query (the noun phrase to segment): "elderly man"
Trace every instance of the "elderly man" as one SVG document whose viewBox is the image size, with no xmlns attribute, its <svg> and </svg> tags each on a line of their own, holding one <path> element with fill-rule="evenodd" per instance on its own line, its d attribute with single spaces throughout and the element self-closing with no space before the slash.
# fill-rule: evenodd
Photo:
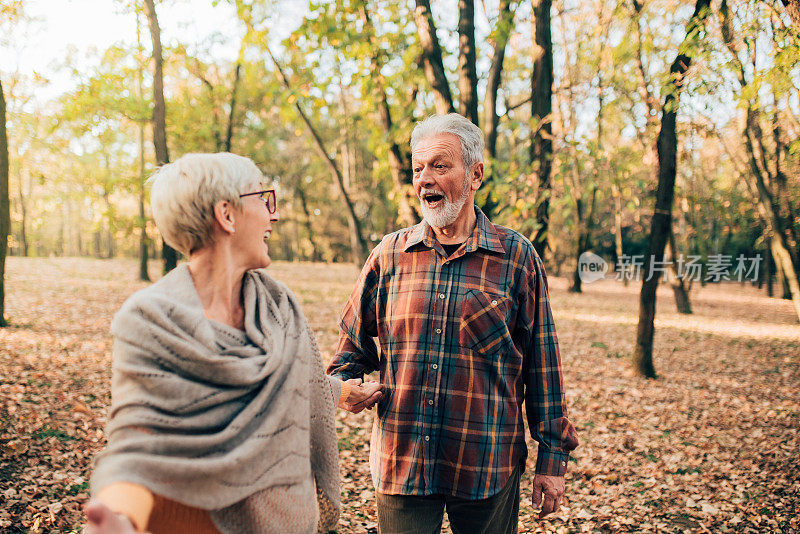
<svg viewBox="0 0 800 534">
<path fill-rule="evenodd" d="M 379 406 L 372 433 L 370 462 L 376 493 L 380 533 L 438 533 L 446 510 L 454 533 L 517 533 L 520 481 L 527 454 L 522 414 L 525 403 L 530 433 L 539 444 L 533 486 L 533 502 L 542 517 L 559 509 L 569 452 L 578 445 L 574 429 L 566 416 L 559 352 L 543 264 L 529 241 L 517 232 L 491 223 L 473 201 L 484 175 L 482 131 L 464 117 L 454 114 L 433 116 L 416 125 L 411 137 L 413 183 L 425 221 L 386 236 L 370 255 L 341 316 L 339 348 L 327 372 L 348 381 L 378 370 L 386 392 Z"/>
</svg>

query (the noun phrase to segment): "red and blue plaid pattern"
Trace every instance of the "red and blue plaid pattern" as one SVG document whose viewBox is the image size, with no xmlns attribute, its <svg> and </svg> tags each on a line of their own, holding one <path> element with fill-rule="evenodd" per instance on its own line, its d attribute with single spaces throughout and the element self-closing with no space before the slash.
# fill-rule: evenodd
<svg viewBox="0 0 800 534">
<path fill-rule="evenodd" d="M 514 470 L 527 456 L 523 418 L 523 402 L 533 438 L 539 443 L 536 473 L 564 475 L 570 451 L 577 446 L 576 432 L 566 416 L 559 351 L 543 264 L 529 241 L 518 232 L 492 224 L 478 208 L 476 230 L 461 247 L 448 258 L 426 222 L 386 236 L 369 257 L 341 316 L 339 349 L 327 371 L 344 379 L 359 378 L 378 369 L 387 393 L 378 406 L 372 437 L 370 460 L 376 489 L 382 493 L 413 495 L 447 494 L 470 499 L 485 499 L 500 491 Z"/>
</svg>

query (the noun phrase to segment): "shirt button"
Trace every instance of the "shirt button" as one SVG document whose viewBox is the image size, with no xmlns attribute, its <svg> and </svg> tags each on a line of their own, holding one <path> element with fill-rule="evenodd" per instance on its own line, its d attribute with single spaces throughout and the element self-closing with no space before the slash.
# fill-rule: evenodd
<svg viewBox="0 0 800 534">
<path fill-rule="evenodd" d="M 432 406 L 434 403 L 434 401 L 432 400 L 428 400 L 428 405 Z"/>
<path fill-rule="evenodd" d="M 432 368 L 435 370 L 438 369 L 438 364 L 432 364 Z"/>
<path fill-rule="evenodd" d="M 445 298 L 445 294 L 444 293 L 440 293 L 439 296 L 440 299 L 444 299 Z"/>
<path fill-rule="evenodd" d="M 443 331 L 439 328 L 438 328 L 435 330 L 436 334 L 441 334 L 442 332 Z"/>
<path fill-rule="evenodd" d="M 430 441 L 430 436 L 427 436 L 427 434 L 424 438 L 425 441 L 428 442 Z"/>
<path fill-rule="evenodd" d="M 498 302 L 496 301 L 498 300 L 492 300 L 491 303 L 492 306 L 496 306 Z"/>
</svg>

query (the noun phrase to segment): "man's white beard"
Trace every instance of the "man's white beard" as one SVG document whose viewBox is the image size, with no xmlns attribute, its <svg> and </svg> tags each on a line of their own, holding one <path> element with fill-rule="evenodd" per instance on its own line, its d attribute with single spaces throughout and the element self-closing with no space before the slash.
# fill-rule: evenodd
<svg viewBox="0 0 800 534">
<path fill-rule="evenodd" d="M 448 200 L 442 191 L 423 188 L 420 193 L 421 205 L 421 211 L 424 219 L 430 226 L 440 228 L 446 227 L 454 223 L 458 217 L 469 195 L 469 178 L 465 178 L 463 191 L 460 197 L 453 201 Z M 424 195 L 428 193 L 436 193 L 442 195 L 441 205 L 434 209 L 429 208 L 424 200 Z"/>
</svg>

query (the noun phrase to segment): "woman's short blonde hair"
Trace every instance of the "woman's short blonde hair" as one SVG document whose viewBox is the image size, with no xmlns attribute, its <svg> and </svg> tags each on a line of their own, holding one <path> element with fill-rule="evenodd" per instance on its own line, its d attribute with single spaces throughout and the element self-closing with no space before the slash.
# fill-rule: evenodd
<svg viewBox="0 0 800 534">
<path fill-rule="evenodd" d="M 165 242 L 187 256 L 211 243 L 215 221 L 214 206 L 221 201 L 227 201 L 240 210 L 244 204 L 239 195 L 246 193 L 248 189 L 261 184 L 262 174 L 250 158 L 227 153 L 211 154 L 186 154 L 174 162 L 162 166 L 148 181 L 152 184 L 151 197 L 151 208 L 156 225 Z"/>
</svg>

